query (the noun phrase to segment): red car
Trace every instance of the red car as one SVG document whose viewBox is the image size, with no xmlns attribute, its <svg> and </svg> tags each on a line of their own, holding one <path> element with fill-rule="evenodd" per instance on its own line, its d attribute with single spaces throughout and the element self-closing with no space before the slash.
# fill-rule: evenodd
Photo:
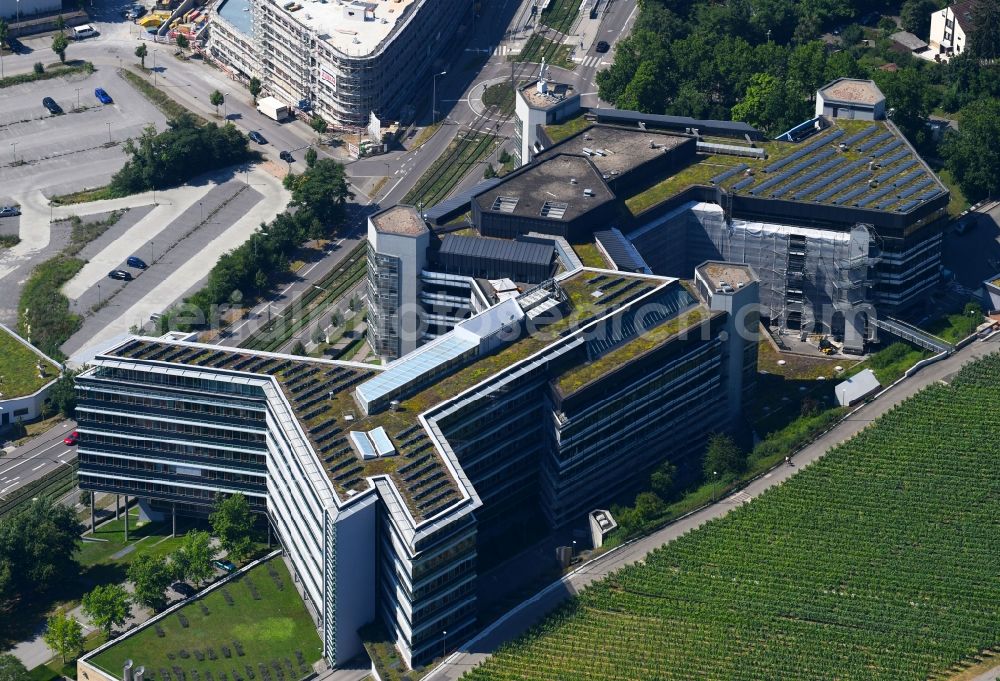
<svg viewBox="0 0 1000 681">
<path fill-rule="evenodd" d="M 79 439 L 79 435 L 77 431 L 72 431 L 68 436 L 64 438 L 64 444 L 70 446 L 78 444 Z"/>
</svg>

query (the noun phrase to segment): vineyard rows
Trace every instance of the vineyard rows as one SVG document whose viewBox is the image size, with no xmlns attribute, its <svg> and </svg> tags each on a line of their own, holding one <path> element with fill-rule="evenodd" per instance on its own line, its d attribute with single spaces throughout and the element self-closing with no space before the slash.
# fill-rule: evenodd
<svg viewBox="0 0 1000 681">
<path fill-rule="evenodd" d="M 465 676 L 469 681 L 663 679 L 789 680 L 820 679 L 887 681 L 942 679 L 1000 643 L 1000 355 L 995 354 L 966 367 L 951 386 L 934 385 L 890 411 L 862 433 L 758 499 L 650 554 L 644 563 L 624 568 L 581 594 L 526 635 Z"/>
</svg>

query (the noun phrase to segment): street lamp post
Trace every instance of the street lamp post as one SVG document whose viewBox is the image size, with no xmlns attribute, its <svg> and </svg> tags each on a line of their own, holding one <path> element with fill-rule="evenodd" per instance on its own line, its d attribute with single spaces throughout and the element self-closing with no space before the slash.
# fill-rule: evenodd
<svg viewBox="0 0 1000 681">
<path fill-rule="evenodd" d="M 97 283 L 97 287 L 99 296 L 98 306 L 100 306 L 102 301 L 101 288 L 100 283 Z"/>
<path fill-rule="evenodd" d="M 447 71 L 443 71 L 438 73 L 433 76 L 432 101 L 432 124 L 435 124 L 437 122 L 436 85 L 436 81 L 439 76 L 447 75 Z"/>
<path fill-rule="evenodd" d="M 227 92 L 223 94 L 224 117 L 225 118 L 223 119 L 228 121 L 228 118 L 227 99 L 230 93 Z"/>
<path fill-rule="evenodd" d="M 443 653 L 442 657 L 446 657 L 447 653 L 447 631 L 443 629 L 442 633 L 443 637 Z"/>
<path fill-rule="evenodd" d="M 15 164 L 17 163 L 16 148 L 16 142 L 12 142 L 11 145 L 13 148 L 13 163 Z"/>
<path fill-rule="evenodd" d="M 81 88 L 77 88 L 75 89 L 77 96 L 77 109 L 80 109 L 80 94 Z"/>
<path fill-rule="evenodd" d="M 204 223 L 204 215 L 203 202 L 199 200 L 199 205 L 201 212 L 201 223 Z"/>
<path fill-rule="evenodd" d="M 716 499 L 717 489 L 716 484 L 717 486 L 718 472 L 713 470 L 712 496 L 712 502 L 714 503 Z"/>
<path fill-rule="evenodd" d="M 150 264 L 152 264 L 155 258 L 154 255 L 154 243 L 151 239 L 150 243 L 150 247 L 151 251 L 150 256 Z"/>
<path fill-rule="evenodd" d="M 111 129 L 111 122 L 109 121 L 107 122 L 109 137 L 109 145 L 113 144 Z"/>
</svg>

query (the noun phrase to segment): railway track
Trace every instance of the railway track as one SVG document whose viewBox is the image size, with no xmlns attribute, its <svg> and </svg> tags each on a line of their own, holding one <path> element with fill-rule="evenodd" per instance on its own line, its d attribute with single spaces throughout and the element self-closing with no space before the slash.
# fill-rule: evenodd
<svg viewBox="0 0 1000 681">
<path fill-rule="evenodd" d="M 513 113 L 502 114 L 497 118 L 493 118 L 494 108 L 483 110 L 467 129 L 459 132 L 456 143 L 450 144 L 444 155 L 435 162 L 406 195 L 403 202 L 428 208 L 445 199 L 470 170 L 495 148 L 500 128 L 509 121 Z M 513 62 L 512 79 L 515 86 L 529 71 L 535 70 L 535 62 Z M 549 40 L 541 54 L 541 61 L 549 62 L 560 47 L 560 43 Z M 531 7 L 526 4 L 520 12 L 514 25 L 522 26 Z"/>
</svg>

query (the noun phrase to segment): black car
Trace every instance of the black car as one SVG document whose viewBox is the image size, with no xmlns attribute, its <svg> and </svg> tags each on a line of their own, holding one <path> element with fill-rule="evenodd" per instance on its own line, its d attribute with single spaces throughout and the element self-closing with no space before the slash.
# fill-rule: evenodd
<svg viewBox="0 0 1000 681">
<path fill-rule="evenodd" d="M 143 260 L 138 257 L 133 255 L 127 258 L 127 266 L 132 268 L 143 269 L 143 270 L 147 268 L 147 264 Z"/>
<path fill-rule="evenodd" d="M 267 143 L 267 140 L 259 132 L 255 131 L 250 131 L 248 134 L 248 138 L 252 141 L 258 144 L 262 145 Z"/>
<path fill-rule="evenodd" d="M 129 281 L 133 279 L 132 274 L 125 270 L 117 269 L 109 272 L 108 277 L 115 280 Z"/>
<path fill-rule="evenodd" d="M 294 158 L 290 152 L 286 150 L 282 150 L 279 155 L 280 159 L 289 163 L 294 162 Z"/>
<path fill-rule="evenodd" d="M 10 206 L 0 206 L 0 217 L 8 217 L 17 216 L 21 214 L 19 206 L 12 205 Z"/>
<path fill-rule="evenodd" d="M 55 115 L 62 114 L 63 111 L 59 105 L 50 97 L 45 97 L 42 101 L 43 106 L 52 114 Z"/>
<path fill-rule="evenodd" d="M 595 47 L 595 51 L 599 53 L 605 53 L 610 50 L 610 46 L 608 42 L 602 40 L 597 43 Z"/>
</svg>

